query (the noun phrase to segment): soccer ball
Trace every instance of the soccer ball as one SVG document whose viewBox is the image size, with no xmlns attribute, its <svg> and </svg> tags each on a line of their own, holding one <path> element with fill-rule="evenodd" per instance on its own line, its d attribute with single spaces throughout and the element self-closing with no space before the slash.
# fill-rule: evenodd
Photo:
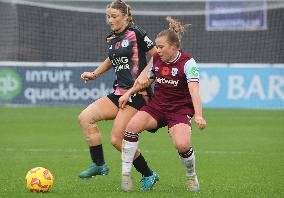
<svg viewBox="0 0 284 198">
<path fill-rule="evenodd" d="M 52 188 L 53 184 L 53 180 L 54 180 L 53 176 L 49 170 L 45 168 L 41 167 L 35 167 L 27 172 L 25 179 L 26 179 L 26 185 L 28 189 L 32 192 L 46 192 L 50 190 Z"/>
</svg>

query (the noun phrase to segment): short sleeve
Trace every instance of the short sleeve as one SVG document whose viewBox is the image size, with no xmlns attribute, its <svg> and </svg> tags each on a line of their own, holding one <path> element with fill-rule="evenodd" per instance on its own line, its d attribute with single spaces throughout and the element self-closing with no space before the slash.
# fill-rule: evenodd
<svg viewBox="0 0 284 198">
<path fill-rule="evenodd" d="M 143 38 L 142 45 L 141 44 L 142 48 L 143 49 L 147 52 L 148 51 L 154 47 L 154 42 L 145 34 Z"/>
<path fill-rule="evenodd" d="M 151 58 L 151 60 L 149 62 L 149 70 L 147 75 L 148 79 L 154 79 L 155 78 L 155 74 L 153 70 L 153 58 Z"/>
<path fill-rule="evenodd" d="M 147 52 L 155 46 L 154 42 L 148 37 L 146 32 L 144 30 L 137 26 L 135 26 L 134 30 L 135 30 L 137 37 L 137 41 L 140 48 L 142 48 L 143 51 Z"/>
<path fill-rule="evenodd" d="M 199 82 L 199 69 L 194 59 L 192 58 L 186 62 L 184 66 L 184 70 L 187 80 L 187 82 Z"/>
</svg>

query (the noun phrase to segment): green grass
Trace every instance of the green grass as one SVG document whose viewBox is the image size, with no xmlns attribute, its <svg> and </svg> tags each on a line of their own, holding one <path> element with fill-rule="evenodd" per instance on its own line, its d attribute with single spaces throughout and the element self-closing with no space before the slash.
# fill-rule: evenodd
<svg viewBox="0 0 284 198">
<path fill-rule="evenodd" d="M 251 197 L 284 197 L 284 111 L 262 110 L 220 110 L 212 109 L 203 111 L 208 123 L 208 129 L 199 132 L 194 123 L 193 136 L 193 143 L 197 159 L 197 172 L 199 177 L 201 193 L 190 193 L 185 190 L 185 181 L 184 170 L 165 128 L 160 130 L 155 134 L 143 133 L 140 137 L 140 147 L 150 166 L 159 173 L 161 179 L 151 192 L 140 192 L 138 188 L 140 177 L 133 169 L 133 173 L 135 188 L 133 193 L 123 193 L 120 189 L 120 175 L 121 165 L 120 154 L 111 147 L 109 140 L 112 122 L 99 122 L 104 141 L 105 158 L 111 169 L 109 176 L 85 180 L 78 179 L 79 172 L 90 164 L 89 154 L 77 121 L 77 116 L 84 107 L 66 107 L 56 108 L 52 107 L 30 108 L 20 107 L 16 108 L 0 107 L 0 197 L 98 197 L 144 197 Z M 56 179 L 54 187 L 50 192 L 43 194 L 31 193 L 25 188 L 24 179 L 27 170 L 37 166 L 42 166 L 50 169 Z"/>
</svg>

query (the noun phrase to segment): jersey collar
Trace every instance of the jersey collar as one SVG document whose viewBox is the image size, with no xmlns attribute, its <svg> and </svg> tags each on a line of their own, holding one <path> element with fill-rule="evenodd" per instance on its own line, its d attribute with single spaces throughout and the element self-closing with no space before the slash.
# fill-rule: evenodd
<svg viewBox="0 0 284 198">
<path fill-rule="evenodd" d="M 176 63 L 179 58 L 180 58 L 181 54 L 181 53 L 182 52 L 178 51 L 177 55 L 173 60 L 165 62 L 168 64 L 171 64 Z"/>
<path fill-rule="evenodd" d="M 118 33 L 113 32 L 114 35 L 117 36 L 121 36 L 122 35 L 130 28 L 131 24 L 130 24 L 127 26 L 126 27 L 122 32 Z"/>
</svg>

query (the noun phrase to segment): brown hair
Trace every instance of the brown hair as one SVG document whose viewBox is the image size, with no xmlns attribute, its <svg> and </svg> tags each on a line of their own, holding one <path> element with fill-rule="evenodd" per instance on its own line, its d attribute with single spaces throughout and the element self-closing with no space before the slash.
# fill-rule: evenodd
<svg viewBox="0 0 284 198">
<path fill-rule="evenodd" d="M 170 44 L 176 43 L 178 49 L 179 47 L 180 49 L 181 43 L 182 35 L 191 24 L 182 24 L 181 22 L 177 22 L 179 21 L 173 19 L 169 16 L 167 16 L 166 19 L 169 23 L 169 28 L 160 32 L 157 36 L 158 39 L 158 37 L 167 36 L 167 39 Z"/>
<path fill-rule="evenodd" d="M 115 0 L 110 4 L 108 4 L 106 8 L 111 8 L 116 9 L 120 11 L 121 11 L 121 13 L 128 16 L 128 20 L 129 24 L 134 24 L 134 20 L 132 16 L 131 9 L 130 5 L 129 5 L 123 1 L 121 0 Z"/>
</svg>

